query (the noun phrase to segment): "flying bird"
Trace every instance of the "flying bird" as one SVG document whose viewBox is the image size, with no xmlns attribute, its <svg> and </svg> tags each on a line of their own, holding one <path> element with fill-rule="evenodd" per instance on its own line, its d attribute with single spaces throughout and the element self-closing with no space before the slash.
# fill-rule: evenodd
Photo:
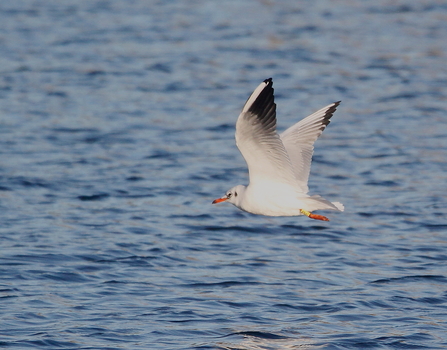
<svg viewBox="0 0 447 350">
<path fill-rule="evenodd" d="M 344 205 L 338 202 L 331 202 L 318 195 L 308 195 L 308 180 L 314 147 L 314 143 L 328 124 L 340 101 L 329 104 L 295 124 L 279 135 L 276 129 L 276 108 L 272 77 L 263 81 L 254 91 L 246 102 L 237 120 L 235 137 L 237 145 L 248 166 L 249 176 L 249 186 L 239 185 L 228 190 L 224 196 L 213 201 L 213 204 L 224 202 L 228 202 L 249 213 L 270 216 L 295 216 L 304 215 L 310 218 L 318 220 L 329 221 L 327 217 L 312 212 L 318 210 L 328 210 L 344 211 Z"/>
</svg>

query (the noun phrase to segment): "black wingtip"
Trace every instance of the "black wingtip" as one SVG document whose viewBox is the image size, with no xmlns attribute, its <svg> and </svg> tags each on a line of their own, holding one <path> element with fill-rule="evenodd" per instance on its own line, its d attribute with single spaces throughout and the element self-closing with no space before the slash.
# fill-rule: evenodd
<svg viewBox="0 0 447 350">
<path fill-rule="evenodd" d="M 338 102 L 334 102 L 330 108 L 328 108 L 323 118 L 322 123 L 324 125 L 323 128 L 329 124 L 331 118 L 335 112 L 341 101 L 336 101 Z"/>
<path fill-rule="evenodd" d="M 256 93 L 258 94 L 255 98 L 255 100 L 250 102 L 250 106 L 244 111 L 249 113 L 245 117 L 250 119 L 255 123 L 260 123 L 263 127 L 268 128 L 276 128 L 276 105 L 274 101 L 274 92 L 272 78 L 264 80 L 265 86 L 260 86 L 262 90 Z M 246 103 L 250 100 L 251 96 L 250 97 Z"/>
<path fill-rule="evenodd" d="M 250 112 L 257 115 L 260 119 L 264 119 L 266 116 L 276 112 L 276 105 L 274 102 L 274 92 L 272 78 L 264 80 L 265 85 L 262 90 L 257 97 L 248 110 Z"/>
</svg>

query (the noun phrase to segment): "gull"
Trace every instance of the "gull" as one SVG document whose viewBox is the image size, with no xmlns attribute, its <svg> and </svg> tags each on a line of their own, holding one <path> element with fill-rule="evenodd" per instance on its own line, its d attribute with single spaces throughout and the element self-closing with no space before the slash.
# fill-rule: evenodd
<svg viewBox="0 0 447 350">
<path fill-rule="evenodd" d="M 263 81 L 254 91 L 246 102 L 237 120 L 235 137 L 236 144 L 247 164 L 249 175 L 249 186 L 239 185 L 228 190 L 224 196 L 213 201 L 212 204 L 228 202 L 244 211 L 255 214 L 269 216 L 295 216 L 304 215 L 315 220 L 330 221 L 326 216 L 311 213 L 316 210 L 328 210 L 344 211 L 344 205 L 338 202 L 331 202 L 318 195 L 308 195 L 308 180 L 314 147 L 314 143 L 328 124 L 340 101 L 329 104 L 295 124 L 279 135 L 276 130 L 276 108 L 272 77 Z"/>
</svg>

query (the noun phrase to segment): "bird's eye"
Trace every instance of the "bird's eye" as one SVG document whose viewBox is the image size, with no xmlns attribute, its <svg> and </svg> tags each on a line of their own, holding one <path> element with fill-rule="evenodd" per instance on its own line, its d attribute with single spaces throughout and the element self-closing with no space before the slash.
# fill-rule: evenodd
<svg viewBox="0 0 447 350">
<path fill-rule="evenodd" d="M 227 197 L 230 198 L 231 198 L 232 194 L 230 191 L 228 194 L 227 192 Z"/>
</svg>

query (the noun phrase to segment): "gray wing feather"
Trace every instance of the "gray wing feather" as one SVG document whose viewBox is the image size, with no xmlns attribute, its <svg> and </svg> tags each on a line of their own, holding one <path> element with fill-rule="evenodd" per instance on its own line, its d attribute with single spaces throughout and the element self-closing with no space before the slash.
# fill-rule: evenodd
<svg viewBox="0 0 447 350">
<path fill-rule="evenodd" d="M 287 152 L 292 165 L 293 171 L 300 190 L 304 193 L 308 193 L 308 180 L 314 147 L 314 143 L 318 138 L 329 123 L 332 116 L 340 102 L 338 101 L 322 108 L 289 128 L 280 135 L 280 137 Z"/>
<path fill-rule="evenodd" d="M 276 130 L 276 105 L 274 101 L 274 92 L 272 78 L 266 80 L 257 87 L 247 101 L 236 123 L 236 143 L 240 151 L 247 163 L 249 171 L 250 183 L 258 183 L 262 182 L 275 183 L 285 183 L 295 185 L 295 177 L 293 173 L 292 166 L 286 150 Z"/>
</svg>

